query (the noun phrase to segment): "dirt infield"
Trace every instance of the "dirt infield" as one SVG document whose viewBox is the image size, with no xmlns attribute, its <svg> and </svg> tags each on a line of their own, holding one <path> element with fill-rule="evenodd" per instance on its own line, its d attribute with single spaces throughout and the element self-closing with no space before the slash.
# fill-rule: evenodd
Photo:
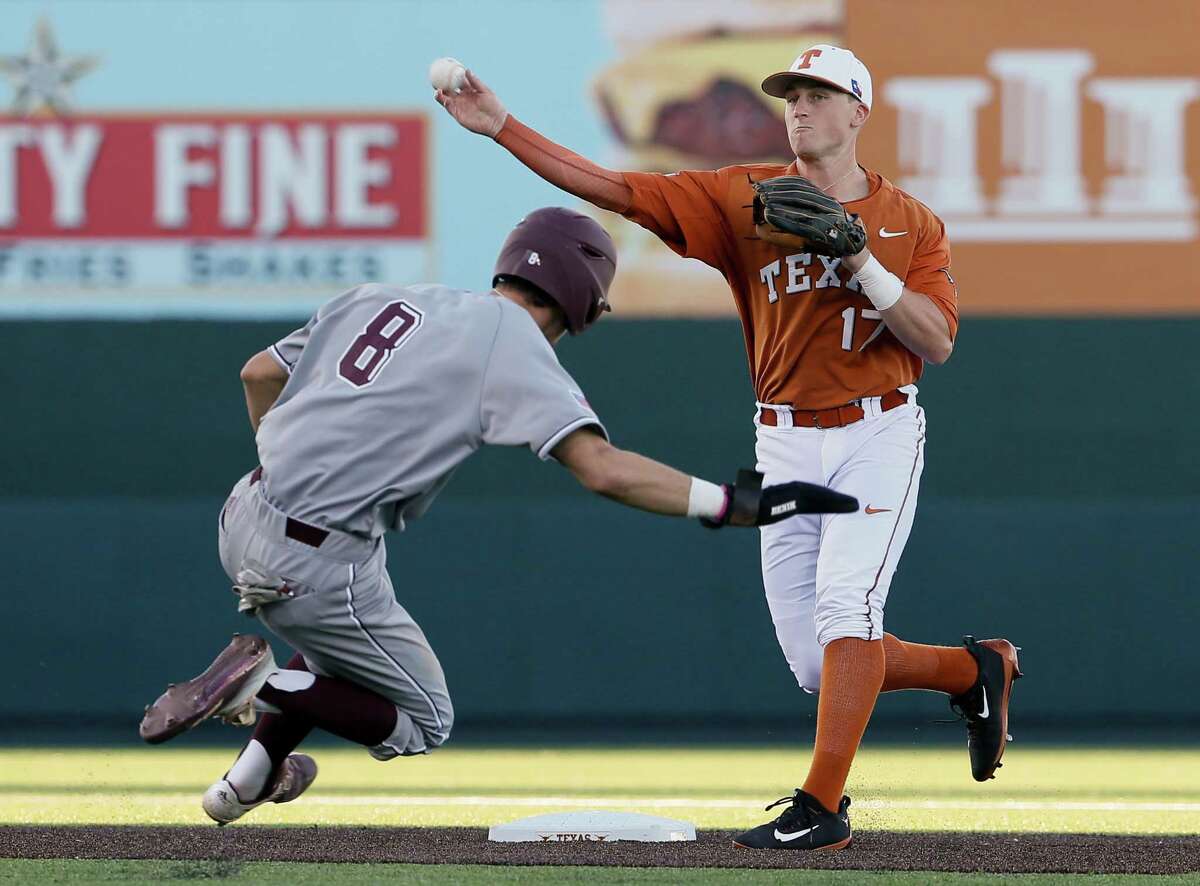
<svg viewBox="0 0 1200 886">
<path fill-rule="evenodd" d="M 488 842 L 483 828 L 258 827 L 0 826 L 0 858 L 142 859 L 248 861 L 455 863 L 513 865 L 583 865 L 649 867 L 801 868 L 862 870 L 987 872 L 998 873 L 1184 873 L 1200 871 L 1200 836 L 1120 836 L 1065 834 L 990 834 L 869 831 L 858 833 L 850 850 L 830 855 L 795 852 L 756 852 L 731 848 L 729 831 L 702 831 L 696 843 L 570 843 L 498 844 Z"/>
</svg>

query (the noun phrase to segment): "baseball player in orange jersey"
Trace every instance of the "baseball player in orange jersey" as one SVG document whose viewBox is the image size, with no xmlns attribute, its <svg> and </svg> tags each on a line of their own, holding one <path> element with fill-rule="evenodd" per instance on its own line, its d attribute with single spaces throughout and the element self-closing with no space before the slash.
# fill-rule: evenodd
<svg viewBox="0 0 1200 886">
<path fill-rule="evenodd" d="M 595 205 L 621 214 L 655 233 L 680 256 L 696 258 L 721 271 L 729 284 L 740 316 L 757 401 L 757 459 L 767 484 L 796 480 L 824 483 L 858 498 L 863 508 L 852 514 L 801 517 L 760 530 L 765 592 L 780 644 L 800 687 L 819 694 L 815 748 L 803 787 L 772 805 L 789 804 L 777 819 L 738 836 L 734 844 L 748 848 L 840 850 L 852 841 L 844 784 L 879 692 L 913 688 L 943 692 L 966 721 L 973 777 L 991 779 L 1006 746 L 1009 695 L 1019 671 L 1015 646 L 1006 640 L 965 640 L 962 648 L 909 643 L 883 631 L 883 612 L 889 588 L 912 524 L 922 470 L 926 418 L 915 397 L 923 362 L 940 364 L 949 359 L 958 325 L 957 295 L 944 225 L 930 209 L 856 161 L 856 139 L 871 115 L 872 85 L 868 70 L 849 50 L 818 44 L 801 52 L 789 70 L 765 78 L 763 91 L 784 101 L 784 120 L 796 159 L 789 166 L 760 164 L 665 175 L 607 170 L 547 140 L 508 114 L 498 97 L 470 72 L 462 90 L 434 93 L 437 100 L 466 129 L 493 138 L 544 179 Z M 865 245 L 839 259 L 763 232 L 754 198 L 761 183 L 784 176 L 802 176 L 801 184 L 833 203 L 845 222 L 856 217 L 866 234 Z"/>
</svg>

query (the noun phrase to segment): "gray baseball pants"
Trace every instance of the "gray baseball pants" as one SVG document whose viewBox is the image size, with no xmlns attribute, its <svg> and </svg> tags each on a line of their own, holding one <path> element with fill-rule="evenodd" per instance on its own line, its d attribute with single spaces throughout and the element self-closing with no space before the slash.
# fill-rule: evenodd
<svg viewBox="0 0 1200 886">
<path fill-rule="evenodd" d="M 220 515 L 218 539 L 221 564 L 232 580 L 247 567 L 287 585 L 292 596 L 257 607 L 257 617 L 268 629 L 299 652 L 313 673 L 352 682 L 390 700 L 398 711 L 395 731 L 380 745 L 368 750 L 379 760 L 429 752 L 447 740 L 453 721 L 453 711 L 442 667 L 419 626 L 397 601 L 386 567 L 386 550 L 382 538 L 373 540 L 333 530 L 316 546 L 287 536 L 288 516 L 269 501 L 269 477 L 260 482 L 254 472 L 243 477 L 234 487 Z"/>
</svg>

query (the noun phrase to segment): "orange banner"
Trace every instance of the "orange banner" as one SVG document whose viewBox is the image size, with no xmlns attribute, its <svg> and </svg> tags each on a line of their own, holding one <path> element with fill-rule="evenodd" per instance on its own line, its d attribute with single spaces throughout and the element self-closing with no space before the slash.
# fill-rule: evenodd
<svg viewBox="0 0 1200 886">
<path fill-rule="evenodd" d="M 681 24 L 618 42 L 619 58 L 595 81 L 599 110 L 623 149 L 617 168 L 670 171 L 752 161 L 788 162 L 781 103 L 762 95 L 757 83 L 812 42 L 832 42 L 851 47 L 872 73 L 875 103 L 858 145 L 858 158 L 931 206 L 947 224 L 964 314 L 1137 314 L 1200 313 L 1200 6 L 1195 0 L 1145 0 L 1135 7 L 1112 0 L 1006 0 L 992 3 L 957 0 L 845 0 L 844 4 L 796 0 L 777 27 L 689 31 Z M 677 257 L 639 228 L 620 221 L 613 226 L 622 254 L 613 300 L 625 314 L 707 315 L 733 313 L 727 286 L 716 272 Z M 748 0 L 749 9 L 781 9 L 762 0 Z"/>
<path fill-rule="evenodd" d="M 1000 314 L 1200 312 L 1200 225 L 1197 214 L 1200 165 L 1200 7 L 1192 0 L 1147 0 L 1134 6 L 1113 0 L 1006 0 L 1000 4 L 949 0 L 847 0 L 847 43 L 871 68 L 877 101 L 859 145 L 859 158 L 929 204 L 947 222 L 963 311 Z"/>
</svg>

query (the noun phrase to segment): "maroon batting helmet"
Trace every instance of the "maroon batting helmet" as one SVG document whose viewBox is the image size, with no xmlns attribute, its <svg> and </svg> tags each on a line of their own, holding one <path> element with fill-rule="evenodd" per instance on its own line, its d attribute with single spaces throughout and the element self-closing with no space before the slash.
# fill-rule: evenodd
<svg viewBox="0 0 1200 886">
<path fill-rule="evenodd" d="M 495 265 L 493 286 L 505 278 L 517 278 L 539 288 L 563 310 L 570 334 L 578 334 L 597 320 L 603 311 L 611 311 L 606 295 L 616 271 L 616 249 L 611 237 L 595 220 L 581 213 L 561 207 L 549 207 L 531 212 L 514 227 L 502 247 Z"/>
</svg>

